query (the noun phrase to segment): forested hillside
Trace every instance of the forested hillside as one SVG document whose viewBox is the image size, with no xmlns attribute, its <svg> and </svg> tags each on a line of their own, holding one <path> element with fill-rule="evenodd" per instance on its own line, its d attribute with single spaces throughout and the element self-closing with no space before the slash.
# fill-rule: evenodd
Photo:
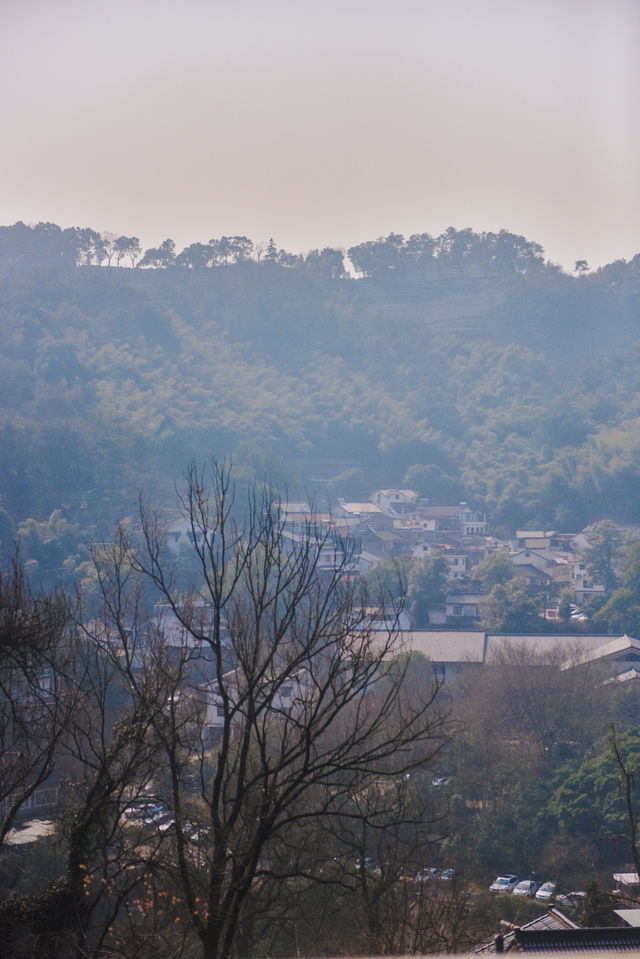
<svg viewBox="0 0 640 959">
<path fill-rule="evenodd" d="M 21 524 L 62 523 L 67 530 L 95 529 L 130 510 L 139 489 L 169 490 L 190 456 L 231 455 L 241 475 L 268 475 L 295 495 L 319 483 L 335 495 L 364 496 L 377 486 L 410 485 L 435 502 L 464 498 L 487 510 L 495 527 L 534 525 L 574 529 L 605 515 L 624 522 L 640 522 L 640 395 L 636 387 L 640 355 L 640 256 L 591 273 L 583 262 L 571 277 L 546 261 L 539 245 L 508 233 L 486 234 L 450 230 L 441 236 L 389 237 L 342 251 L 324 250 L 298 256 L 236 236 L 193 245 L 177 255 L 172 240 L 142 254 L 136 238 L 60 229 L 52 224 L 0 228 L 0 438 L 2 457 L 0 536 L 5 547 Z"/>
</svg>

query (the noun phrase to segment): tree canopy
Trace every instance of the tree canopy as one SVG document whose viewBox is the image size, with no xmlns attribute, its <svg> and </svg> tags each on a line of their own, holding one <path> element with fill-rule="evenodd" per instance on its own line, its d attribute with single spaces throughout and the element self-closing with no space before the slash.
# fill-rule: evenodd
<svg viewBox="0 0 640 959">
<path fill-rule="evenodd" d="M 2 493 L 7 529 L 32 519 L 41 524 L 58 508 L 69 523 L 86 527 L 100 517 L 116 518 L 132 512 L 130 491 L 153 485 L 170 492 L 171 478 L 195 451 L 241 454 L 250 476 L 274 465 L 292 496 L 310 488 L 342 497 L 360 475 L 368 487 L 409 484 L 433 503 L 466 499 L 488 512 L 495 527 L 579 529 L 606 516 L 620 523 L 640 520 L 638 470 L 640 407 L 636 385 L 640 258 L 571 277 L 545 261 L 539 246 L 519 236 L 448 230 L 439 237 L 392 235 L 344 250 L 326 249 L 297 255 L 238 236 L 214 237 L 177 251 L 171 238 L 143 252 L 137 238 L 42 223 L 30 228 L 20 223 L 0 229 L 0 406 L 0 438 L 7 462 Z"/>
</svg>

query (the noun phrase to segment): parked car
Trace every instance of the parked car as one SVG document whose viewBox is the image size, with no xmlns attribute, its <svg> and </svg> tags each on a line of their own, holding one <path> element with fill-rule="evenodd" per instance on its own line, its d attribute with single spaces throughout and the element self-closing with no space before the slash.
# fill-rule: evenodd
<svg viewBox="0 0 640 959">
<path fill-rule="evenodd" d="M 197 825 L 197 824 L 190 821 L 186 821 L 183 826 L 183 832 L 186 838 L 191 842 L 196 844 L 199 843 L 206 838 L 207 832 Z"/>
<path fill-rule="evenodd" d="M 440 877 L 440 871 L 434 867 L 425 867 L 418 872 L 415 877 L 415 882 L 425 882 L 437 879 Z"/>
<path fill-rule="evenodd" d="M 506 874 L 508 875 L 498 876 L 488 889 L 493 893 L 512 892 L 518 882 L 518 877 L 513 874 Z"/>
<path fill-rule="evenodd" d="M 554 899 L 557 886 L 556 882 L 546 881 L 538 889 L 535 896 L 538 900 L 547 901 Z"/>
<path fill-rule="evenodd" d="M 441 881 L 449 882 L 454 880 L 454 869 L 450 868 L 446 869 L 442 870 L 439 877 Z"/>
<path fill-rule="evenodd" d="M 565 894 L 558 895 L 555 903 L 563 908 L 575 908 L 580 905 L 581 905 L 585 898 L 585 893 L 582 891 L 572 891 Z"/>
<path fill-rule="evenodd" d="M 513 890 L 513 894 L 520 896 L 534 897 L 538 888 L 536 883 L 532 880 L 526 879 L 517 883 Z"/>
<path fill-rule="evenodd" d="M 142 799 L 134 801 L 124 809 L 123 814 L 124 819 L 131 823 L 137 824 L 152 825 L 157 818 L 165 815 L 167 811 L 163 803 L 154 799 Z"/>
<path fill-rule="evenodd" d="M 161 803 L 157 803 L 146 808 L 143 823 L 148 826 L 156 826 L 162 823 L 169 815 L 165 806 Z"/>
</svg>

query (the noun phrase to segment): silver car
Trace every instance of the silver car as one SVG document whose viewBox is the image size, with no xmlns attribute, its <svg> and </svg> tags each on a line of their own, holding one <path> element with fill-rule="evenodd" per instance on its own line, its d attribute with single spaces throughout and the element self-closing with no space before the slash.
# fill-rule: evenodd
<svg viewBox="0 0 640 959">
<path fill-rule="evenodd" d="M 512 892 L 518 882 L 518 876 L 511 874 L 500 876 L 498 876 L 494 882 L 490 885 L 489 890 L 494 893 L 507 892 Z"/>
<path fill-rule="evenodd" d="M 535 896 L 538 886 L 533 880 L 521 880 L 515 887 L 513 890 L 514 895 L 531 897 Z"/>
<path fill-rule="evenodd" d="M 538 900 L 549 901 L 555 897 L 556 887 L 556 882 L 547 881 L 540 886 L 535 895 Z"/>
</svg>

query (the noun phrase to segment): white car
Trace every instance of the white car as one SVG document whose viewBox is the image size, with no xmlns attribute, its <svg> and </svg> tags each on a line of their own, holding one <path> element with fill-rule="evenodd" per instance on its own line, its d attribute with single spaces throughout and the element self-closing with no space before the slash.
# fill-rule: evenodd
<svg viewBox="0 0 640 959">
<path fill-rule="evenodd" d="M 518 882 L 518 877 L 512 874 L 508 874 L 503 876 L 498 876 L 494 882 L 489 887 L 490 891 L 495 893 L 506 892 L 512 892 Z"/>
<path fill-rule="evenodd" d="M 536 899 L 544 901 L 551 901 L 555 896 L 556 886 L 556 882 L 547 881 L 540 886 L 535 895 Z"/>
<path fill-rule="evenodd" d="M 537 884 L 532 880 L 520 880 L 513 890 L 513 895 L 532 897 L 534 896 L 537 890 Z"/>
</svg>

